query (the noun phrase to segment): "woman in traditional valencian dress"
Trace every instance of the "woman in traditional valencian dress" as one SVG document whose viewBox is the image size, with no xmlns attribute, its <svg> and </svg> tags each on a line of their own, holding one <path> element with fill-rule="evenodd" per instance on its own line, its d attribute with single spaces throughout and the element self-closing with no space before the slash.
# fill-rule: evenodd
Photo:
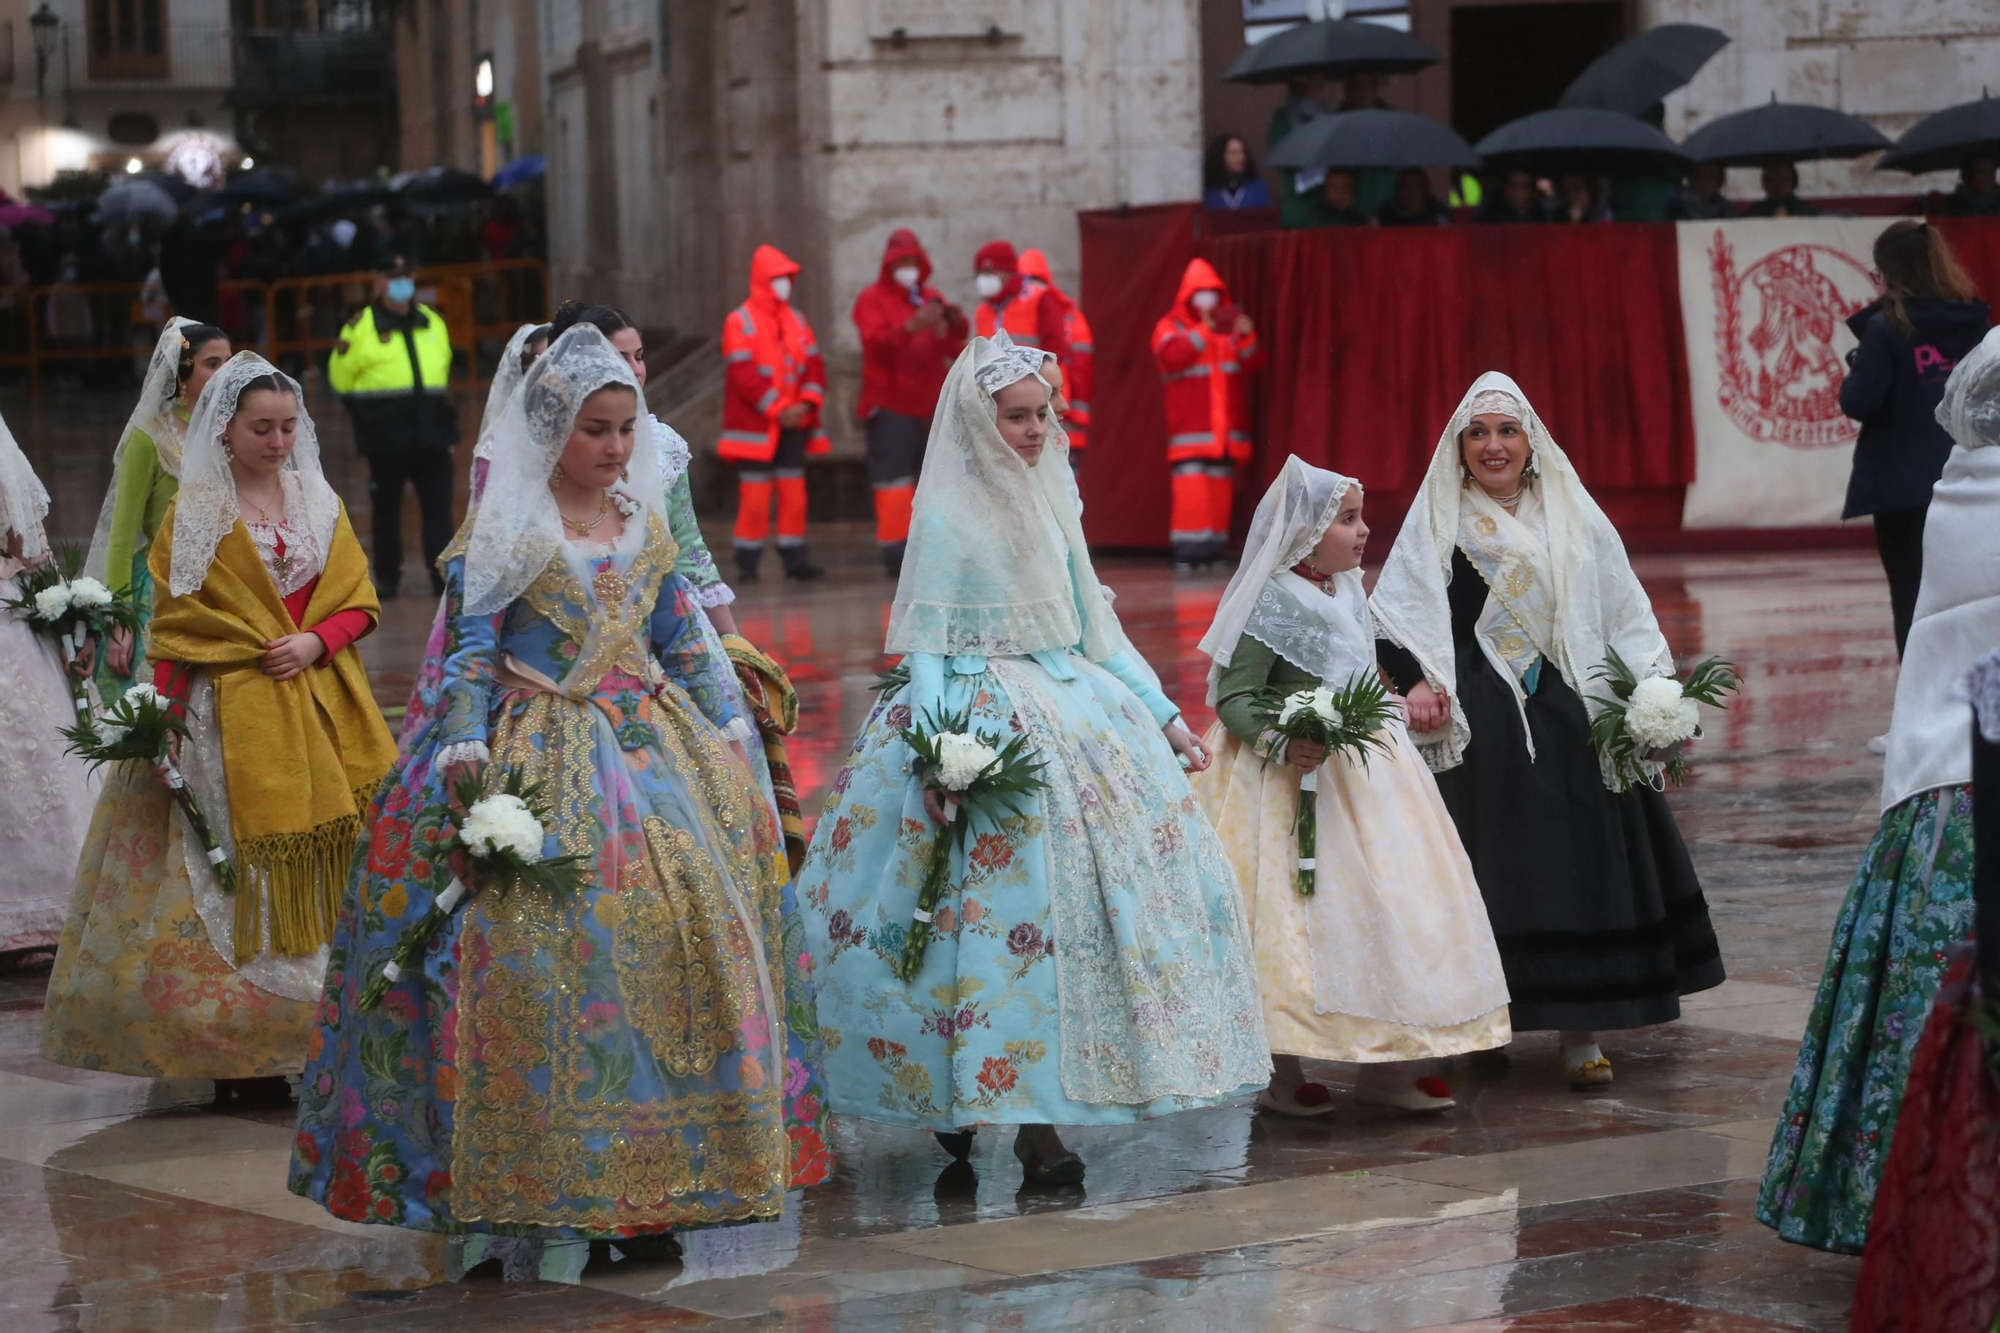
<svg viewBox="0 0 2000 1333">
<path fill-rule="evenodd" d="M 1013 1124 L 1027 1184 L 1080 1183 L 1084 1164 L 1063 1146 L 1054 1126 L 1122 1124 L 1224 1100 L 1264 1083 L 1268 1069 L 1246 928 L 1225 858 L 1175 758 L 1203 768 L 1208 760 L 1124 639 L 1082 537 L 1063 435 L 1052 426 L 1041 354 L 1002 339 L 974 339 L 947 378 L 916 494 L 912 533 L 887 634 L 887 652 L 903 654 L 910 680 L 871 711 L 822 813 L 800 878 L 810 917 L 833 1107 L 844 1114 L 933 1130 L 962 1159 L 978 1124 Z M 929 854 L 943 822 L 942 798 L 927 789 L 897 728 L 970 708 L 973 730 L 1028 738 L 1048 784 L 994 829 L 978 825 L 966 851 L 952 851 L 951 882 L 914 981 L 895 975 Z"/>
<path fill-rule="evenodd" d="M 1211 656 L 1209 699 L 1218 719 L 1204 741 L 1218 761 L 1192 783 L 1228 852 L 1252 928 L 1274 1074 L 1259 1107 L 1301 1117 L 1326 1116 L 1335 1109 L 1325 1086 L 1305 1080 L 1300 1057 L 1361 1064 L 1356 1100 L 1418 1113 L 1452 1107 L 1448 1084 L 1406 1063 L 1501 1047 L 1511 1038 L 1502 966 L 1472 870 L 1432 778 L 1398 717 L 1379 734 L 1387 752 L 1328 757 L 1323 746 L 1271 733 L 1260 702 L 1268 694 L 1341 687 L 1376 672 L 1375 645 L 1359 568 L 1368 536 L 1359 482 L 1290 458 L 1258 505 L 1242 558 L 1200 648 Z M 1302 773 L 1318 773 L 1314 893 L 1300 893 L 1297 817 Z"/>
<path fill-rule="evenodd" d="M 1948 380 L 1935 417 L 1955 441 L 1930 499 L 1924 531 L 1922 577 L 1897 682 L 1885 760 L 1878 830 L 1861 861 L 1837 921 L 1764 1176 L 1756 1215 L 1786 1240 L 1852 1254 L 1863 1250 L 1917 1045 L 1952 950 L 1972 930 L 1974 853 L 1972 714 L 1959 685 L 2000 639 L 2000 532 L 1993 520 L 2000 507 L 2000 330 L 1994 330 L 1959 363 Z"/>
<path fill-rule="evenodd" d="M 1614 650 L 1641 679 L 1674 671 L 1671 652 L 1619 538 L 1513 380 L 1491 371 L 1476 380 L 1452 415 L 1370 601 L 1382 633 L 1379 658 L 1407 702 L 1407 718 L 1471 860 L 1503 960 L 1514 1031 L 1558 1029 L 1565 1072 L 1574 1088 L 1602 1087 L 1613 1075 L 1594 1032 L 1654 1025 L 1679 1017 L 1681 996 L 1720 984 L 1724 969 L 1698 880 L 1663 795 L 1644 784 L 1621 793 L 1589 740 L 1589 696 L 1608 688 L 1591 679 Z"/>
<path fill-rule="evenodd" d="M 353 642 L 374 628 L 380 607 L 343 506 L 321 473 L 317 438 L 297 384 L 252 353 L 241 353 L 215 374 L 198 401 L 187 433 L 179 490 L 151 544 L 150 567 L 157 591 L 149 651 L 156 687 L 183 707 L 189 729 L 178 763 L 234 866 L 239 885 L 228 894 L 153 767 L 132 761 L 109 772 L 88 836 L 46 1001 L 43 1055 L 59 1063 L 145 1076 L 211 1078 L 225 1085 L 297 1073 L 302 1066 L 346 870 L 364 807 L 395 754 Z M 277 1092 L 269 1081 L 249 1091 Z"/>
<path fill-rule="evenodd" d="M 777 830 L 736 747 L 752 736 L 717 688 L 730 668 L 691 632 L 687 586 L 676 574 L 654 450 L 634 447 L 638 389 L 622 359 L 594 327 L 563 334 L 531 369 L 494 435 L 487 491 L 444 565 L 452 614 L 442 690 L 368 814 L 369 834 L 354 866 L 304 1083 L 290 1186 L 345 1220 L 554 1240 L 661 1238 L 676 1228 L 777 1217 L 787 1190 L 824 1180 L 828 1167 L 803 936 L 783 873 Z M 449 834 L 448 784 L 490 763 L 541 784 L 552 818 L 548 852 L 581 857 L 584 885 L 570 898 L 519 885 L 501 895 L 476 890 L 375 1010 L 362 1012 L 357 999 L 448 882 L 436 848 Z"/>
<path fill-rule="evenodd" d="M 148 568 L 149 549 L 179 482 L 184 437 L 192 409 L 211 376 L 231 357 L 228 337 L 220 328 L 177 317 L 169 320 L 156 345 L 135 406 L 114 452 L 111 484 L 102 505 L 83 571 L 105 582 L 114 593 L 132 599 L 145 617 L 151 615 L 154 582 Z M 136 632 L 116 631 L 97 662 L 96 683 L 106 702 L 116 699 L 134 681 L 145 658 L 145 620 Z"/>
<path fill-rule="evenodd" d="M 7 737 L 0 749 L 0 916 L 0 967 L 54 949 L 98 782 L 82 760 L 67 754 L 61 731 L 77 720 L 64 666 L 52 641 L 34 632 L 22 616 L 0 610 L 0 733 Z M 0 599 L 18 598 L 17 575 L 51 559 L 44 524 L 49 496 L 4 421 L 0 421 Z"/>
</svg>

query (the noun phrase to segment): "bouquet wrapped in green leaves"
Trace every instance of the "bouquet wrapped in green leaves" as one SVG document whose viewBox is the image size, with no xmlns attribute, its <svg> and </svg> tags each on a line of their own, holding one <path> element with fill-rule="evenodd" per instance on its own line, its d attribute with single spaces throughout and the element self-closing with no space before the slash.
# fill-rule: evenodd
<svg viewBox="0 0 2000 1333">
<path fill-rule="evenodd" d="M 1287 693 L 1274 686 L 1264 689 L 1253 705 L 1266 730 L 1291 741 L 1306 741 L 1325 746 L 1329 758 L 1345 751 L 1365 765 L 1371 751 L 1388 754 L 1388 744 L 1379 733 L 1396 716 L 1395 707 L 1377 672 L 1363 671 L 1338 690 L 1324 686 Z M 1317 793 L 1320 768 L 1301 774 L 1295 824 L 1299 858 L 1296 886 L 1302 897 L 1316 893 Z"/>
<path fill-rule="evenodd" d="M 16 578 L 18 596 L 0 601 L 0 607 L 24 617 L 34 632 L 57 643 L 80 724 L 89 722 L 90 703 L 83 673 L 74 668 L 86 642 L 93 638 L 103 640 L 115 627 L 135 631 L 140 622 L 140 609 L 131 601 L 117 596 L 98 579 L 79 575 L 81 560 L 74 548 L 62 548 L 52 562 L 23 570 Z"/>
<path fill-rule="evenodd" d="M 1020 814 L 1020 801 L 1047 786 L 1041 774 L 1046 762 L 1035 758 L 1024 734 L 1004 743 L 992 732 L 972 732 L 970 708 L 944 719 L 928 713 L 919 723 L 899 730 L 898 735 L 916 755 L 925 788 L 942 792 L 946 825 L 935 837 L 902 954 L 893 971 L 905 983 L 916 977 L 933 932 L 932 919 L 948 885 L 951 850 L 964 846 L 974 814 L 996 823 L 1008 815 Z"/>
<path fill-rule="evenodd" d="M 62 730 L 70 752 L 83 757 L 92 767 L 133 759 L 151 764 L 161 776 L 195 836 L 221 887 L 232 895 L 237 889 L 236 870 L 174 758 L 175 741 L 188 733 L 185 722 L 173 712 L 171 701 L 147 682 L 132 685 L 94 720 L 84 711 L 74 725 Z"/>
<path fill-rule="evenodd" d="M 1695 665 L 1685 676 L 1658 676 L 1640 680 L 1614 648 L 1591 678 L 1606 683 L 1611 696 L 1593 695 L 1590 700 L 1600 707 L 1591 722 L 1590 739 L 1594 749 L 1610 761 L 1620 792 L 1653 781 L 1645 766 L 1649 762 L 1663 762 L 1661 772 L 1667 782 L 1680 786 L 1685 780 L 1688 766 L 1680 748 L 1702 735 L 1697 704 L 1725 709 L 1727 696 L 1740 688 L 1741 678 L 1733 664 L 1713 656 Z M 1669 754 L 1663 761 L 1652 760 L 1655 751 Z"/>
<path fill-rule="evenodd" d="M 527 782 L 521 770 L 484 765 L 452 786 L 458 810 L 445 815 L 456 831 L 436 863 L 442 866 L 449 855 L 462 852 L 466 874 L 480 890 L 503 894 L 520 884 L 557 894 L 577 893 L 583 884 L 583 858 L 577 855 L 545 856 L 546 829 L 554 817 L 545 804 L 542 784 Z M 427 913 L 400 935 L 390 960 L 360 994 L 357 1007 L 364 1013 L 374 1010 L 404 973 L 417 964 L 435 936 L 471 894 L 466 882 L 454 874 L 444 890 L 436 894 Z"/>
</svg>

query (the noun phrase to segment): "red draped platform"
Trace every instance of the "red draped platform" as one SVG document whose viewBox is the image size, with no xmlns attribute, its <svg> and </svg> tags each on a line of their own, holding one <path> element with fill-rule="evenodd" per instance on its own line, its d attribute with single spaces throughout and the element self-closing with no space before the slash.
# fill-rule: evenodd
<svg viewBox="0 0 2000 1333">
<path fill-rule="evenodd" d="M 1682 498 L 1696 467 L 1675 232 L 1672 224 L 1225 232 L 1243 221 L 1177 204 L 1081 213 L 1082 303 L 1094 327 L 1097 362 L 1092 443 L 1082 476 L 1086 525 L 1092 544 L 1123 548 L 1164 548 L 1169 501 L 1159 380 L 1148 351 L 1152 326 L 1170 305 L 1186 262 L 1198 255 L 1211 261 L 1259 327 L 1270 359 L 1256 386 L 1258 452 L 1240 489 L 1238 529 L 1287 454 L 1358 477 L 1367 487 L 1380 550 L 1399 522 L 1451 410 L 1474 377 L 1488 369 L 1504 370 L 1520 383 L 1607 513 L 1636 546 L 1735 545 L 1753 535 L 1723 531 L 1681 533 Z M 2000 305 L 2000 220 L 1941 221 L 1985 296 Z M 1764 545 L 1826 540 L 1828 532 L 1775 529 L 1753 534 Z"/>
</svg>

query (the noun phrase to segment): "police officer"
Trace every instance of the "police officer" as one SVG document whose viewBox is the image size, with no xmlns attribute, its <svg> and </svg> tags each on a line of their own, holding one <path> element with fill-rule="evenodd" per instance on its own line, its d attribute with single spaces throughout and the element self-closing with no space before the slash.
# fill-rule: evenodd
<svg viewBox="0 0 2000 1333">
<path fill-rule="evenodd" d="M 435 562 L 452 536 L 453 449 L 459 437 L 456 412 L 447 389 L 453 354 L 446 323 L 437 312 L 416 302 L 414 266 L 402 255 L 388 255 L 376 275 L 376 299 L 346 324 L 328 366 L 329 383 L 349 409 L 357 447 L 370 469 L 375 584 L 381 597 L 396 595 L 403 564 L 401 513 L 405 482 L 414 487 L 420 510 L 424 556 L 434 594 L 443 592 Z"/>
</svg>

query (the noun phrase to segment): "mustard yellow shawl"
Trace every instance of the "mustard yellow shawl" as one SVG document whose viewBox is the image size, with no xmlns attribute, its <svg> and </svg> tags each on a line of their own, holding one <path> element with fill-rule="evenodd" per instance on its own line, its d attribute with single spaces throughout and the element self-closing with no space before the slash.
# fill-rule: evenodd
<svg viewBox="0 0 2000 1333">
<path fill-rule="evenodd" d="M 177 597 L 168 593 L 175 509 L 170 505 L 148 555 L 157 590 L 148 656 L 202 667 L 212 680 L 239 879 L 235 935 L 239 959 L 257 954 L 263 937 L 263 895 L 257 887 L 268 884 L 273 948 L 282 955 L 308 956 L 330 941 L 362 814 L 397 751 L 372 695 L 358 654 L 350 647 L 288 681 L 276 682 L 259 669 L 269 642 L 303 630 L 293 621 L 240 520 L 219 545 L 203 584 L 195 593 Z M 344 609 L 357 608 L 379 621 L 380 605 L 343 505 L 304 620 L 313 625 Z"/>
</svg>

